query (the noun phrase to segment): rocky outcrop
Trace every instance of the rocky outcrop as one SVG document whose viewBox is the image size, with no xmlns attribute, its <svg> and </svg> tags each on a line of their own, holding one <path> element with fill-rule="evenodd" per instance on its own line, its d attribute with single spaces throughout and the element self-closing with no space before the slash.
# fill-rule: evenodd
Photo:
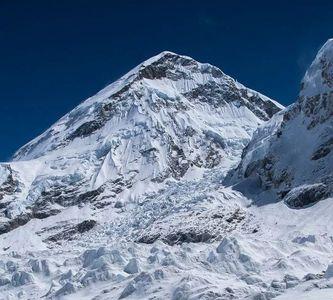
<svg viewBox="0 0 333 300">
<path fill-rule="evenodd" d="M 288 192 L 287 195 L 283 198 L 285 203 L 290 207 L 295 208 L 303 208 L 313 204 L 319 201 L 328 197 L 330 193 L 329 194 L 329 189 L 325 184 L 319 183 L 321 184 L 306 185 L 295 188 Z"/>
<path fill-rule="evenodd" d="M 12 195 L 16 192 L 20 192 L 19 181 L 14 174 L 13 170 L 9 164 L 3 164 L 1 165 L 0 166 L 0 209 L 1 209 L 7 206 L 8 202 L 5 201 L 5 196 Z"/>
<path fill-rule="evenodd" d="M 76 238 L 76 235 L 78 235 L 88 231 L 92 229 L 96 226 L 97 222 L 94 220 L 86 220 L 74 226 L 70 226 L 58 233 L 50 236 L 45 240 L 48 241 L 55 242 L 59 242 L 62 240 L 71 240 Z"/>
<path fill-rule="evenodd" d="M 190 213 L 180 215 L 179 219 L 175 220 L 175 224 L 171 227 L 163 228 L 163 219 L 159 219 L 148 227 L 144 229 L 139 233 L 139 237 L 136 241 L 140 243 L 150 244 L 155 242 L 157 240 L 161 240 L 165 243 L 172 246 L 177 244 L 179 245 L 185 243 L 196 243 L 211 242 L 220 238 L 225 234 L 232 231 L 243 224 L 246 217 L 245 212 L 238 208 L 227 213 L 220 211 Z M 186 227 L 182 222 L 183 220 L 189 220 Z"/>
</svg>

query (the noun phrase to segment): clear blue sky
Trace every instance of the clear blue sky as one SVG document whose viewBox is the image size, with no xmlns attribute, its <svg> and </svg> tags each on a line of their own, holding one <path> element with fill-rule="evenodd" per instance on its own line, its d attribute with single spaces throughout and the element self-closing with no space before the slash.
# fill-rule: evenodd
<svg viewBox="0 0 333 300">
<path fill-rule="evenodd" d="M 80 102 L 116 79 L 142 61 L 164 50 L 168 50 L 188 55 L 200 61 L 212 63 L 244 84 L 265 94 L 287 105 L 295 100 L 303 73 L 322 44 L 333 35 L 333 1 L 297 1 L 230 1 L 191 0 L 165 1 L 125 0 L 113 1 L 85 0 L 75 1 L 0 0 L 0 105 L 0 161 L 8 160 L 15 150 L 43 131 Z"/>
</svg>

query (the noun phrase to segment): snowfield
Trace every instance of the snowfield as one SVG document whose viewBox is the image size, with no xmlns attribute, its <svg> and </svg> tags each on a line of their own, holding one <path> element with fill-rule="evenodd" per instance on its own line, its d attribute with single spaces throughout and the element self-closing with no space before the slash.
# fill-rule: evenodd
<svg viewBox="0 0 333 300">
<path fill-rule="evenodd" d="M 246 299 L 250 300 L 333 299 L 333 179 L 333 123 L 333 40 L 329 40 L 320 51 L 304 77 L 299 98 L 291 107 L 284 108 L 276 102 L 240 84 L 217 68 L 171 52 L 164 52 L 142 63 L 117 81 L 82 103 L 38 137 L 17 151 L 11 162 L 0 164 L 0 299 L 136 299 L 209 300 Z"/>
</svg>

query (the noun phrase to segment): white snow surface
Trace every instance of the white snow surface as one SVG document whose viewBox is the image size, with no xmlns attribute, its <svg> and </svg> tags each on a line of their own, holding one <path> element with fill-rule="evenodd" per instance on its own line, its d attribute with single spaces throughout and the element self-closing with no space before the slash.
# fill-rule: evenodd
<svg viewBox="0 0 333 300">
<path fill-rule="evenodd" d="M 82 103 L 41 135 L 20 149 L 11 162 L 0 165 L 0 299 L 170 299 L 174 300 L 197 299 L 243 299 L 254 300 L 333 299 L 332 263 L 333 259 L 333 198 L 329 195 L 315 203 L 296 209 L 276 198 L 278 187 L 271 187 L 264 174 L 244 176 L 245 171 L 252 162 L 264 159 L 268 153 L 278 154 L 278 163 L 265 162 L 264 168 L 280 173 L 287 165 L 291 174 L 289 199 L 297 198 L 302 192 L 331 182 L 322 180 L 332 174 L 332 153 L 320 152 L 316 160 L 308 159 L 331 136 L 331 119 L 323 108 L 308 113 L 310 97 L 324 94 L 329 91 L 316 81 L 316 93 L 306 92 L 317 69 L 312 64 L 304 80 L 305 84 L 298 102 L 280 112 L 282 106 L 262 95 L 241 85 L 215 67 L 169 52 L 163 52 L 141 64 L 117 81 Z M 330 40 L 319 53 L 332 62 Z M 276 140 L 282 127 L 282 141 Z M 320 96 L 319 107 L 326 101 Z M 286 121 L 288 112 L 293 116 Z M 261 175 L 262 185 L 257 183 Z M 270 120 L 272 110 L 276 113 Z"/>
<path fill-rule="evenodd" d="M 303 95 L 309 97 L 328 92 L 332 92 L 333 68 L 333 49 L 332 45 L 333 43 L 333 39 L 329 39 L 323 46 L 318 53 L 315 59 L 307 71 L 303 79 L 302 83 L 303 87 L 301 93 Z"/>
</svg>

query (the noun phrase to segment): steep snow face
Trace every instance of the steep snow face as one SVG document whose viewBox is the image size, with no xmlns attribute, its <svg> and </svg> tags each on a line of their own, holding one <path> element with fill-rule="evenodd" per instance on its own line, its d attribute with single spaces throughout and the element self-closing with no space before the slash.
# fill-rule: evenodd
<svg viewBox="0 0 333 300">
<path fill-rule="evenodd" d="M 8 167 L 11 172 L 10 188 L 0 194 L 3 198 L 1 208 L 2 213 L 0 231 L 4 232 L 25 223 L 32 218 L 43 218 L 58 213 L 65 207 L 95 201 L 100 204 L 100 199 L 120 198 L 126 201 L 143 193 L 160 189 L 166 180 L 175 180 L 197 177 L 205 170 L 220 166 L 231 166 L 237 162 L 243 149 L 259 124 L 268 119 L 282 108 L 279 104 L 258 93 L 243 86 L 214 66 L 200 63 L 188 57 L 168 52 L 162 53 L 142 63 L 117 81 L 82 103 L 72 111 L 63 117 L 44 133 L 17 151 Z"/>
<path fill-rule="evenodd" d="M 312 97 L 324 93 L 328 93 L 332 92 L 333 86 L 333 39 L 329 39 L 323 46 L 318 53 L 315 59 L 307 71 L 303 79 L 302 84 L 302 89 L 300 95 L 306 97 Z"/>
<path fill-rule="evenodd" d="M 162 52 L 162 53 L 144 62 L 117 81 L 87 100 L 61 119 L 43 134 L 19 150 L 14 156 L 14 160 L 26 160 L 36 158 L 63 148 L 82 153 L 92 143 L 89 137 L 93 136 L 94 141 L 98 139 L 109 139 L 117 132 L 126 130 L 131 132 L 140 133 L 156 127 L 160 130 L 169 130 L 165 134 L 175 135 L 173 131 L 185 130 L 188 126 L 202 127 L 202 122 L 207 122 L 207 130 L 212 129 L 212 136 L 217 129 L 208 127 L 222 127 L 215 118 L 223 118 L 220 122 L 230 127 L 240 127 L 242 132 L 230 132 L 231 138 L 238 136 L 240 140 L 247 139 L 249 135 L 247 126 L 254 127 L 263 120 L 267 120 L 282 107 L 278 104 L 258 93 L 244 87 L 215 67 L 208 64 L 201 64 L 188 57 L 180 56 L 170 52 Z M 100 146 L 97 142 L 90 146 L 94 149 Z M 200 124 L 189 124 L 194 119 Z M 86 148 L 75 147 L 78 143 Z M 196 133 L 189 128 L 192 134 Z"/>
<path fill-rule="evenodd" d="M 333 185 L 333 103 L 333 40 L 329 39 L 321 49 L 306 73 L 302 82 L 300 94 L 296 103 L 278 113 L 269 121 L 258 128 L 249 144 L 245 149 L 236 176 L 248 179 L 259 178 L 263 189 L 275 189 L 288 205 L 299 208 L 307 206 L 327 197 L 332 193 Z"/>
</svg>

